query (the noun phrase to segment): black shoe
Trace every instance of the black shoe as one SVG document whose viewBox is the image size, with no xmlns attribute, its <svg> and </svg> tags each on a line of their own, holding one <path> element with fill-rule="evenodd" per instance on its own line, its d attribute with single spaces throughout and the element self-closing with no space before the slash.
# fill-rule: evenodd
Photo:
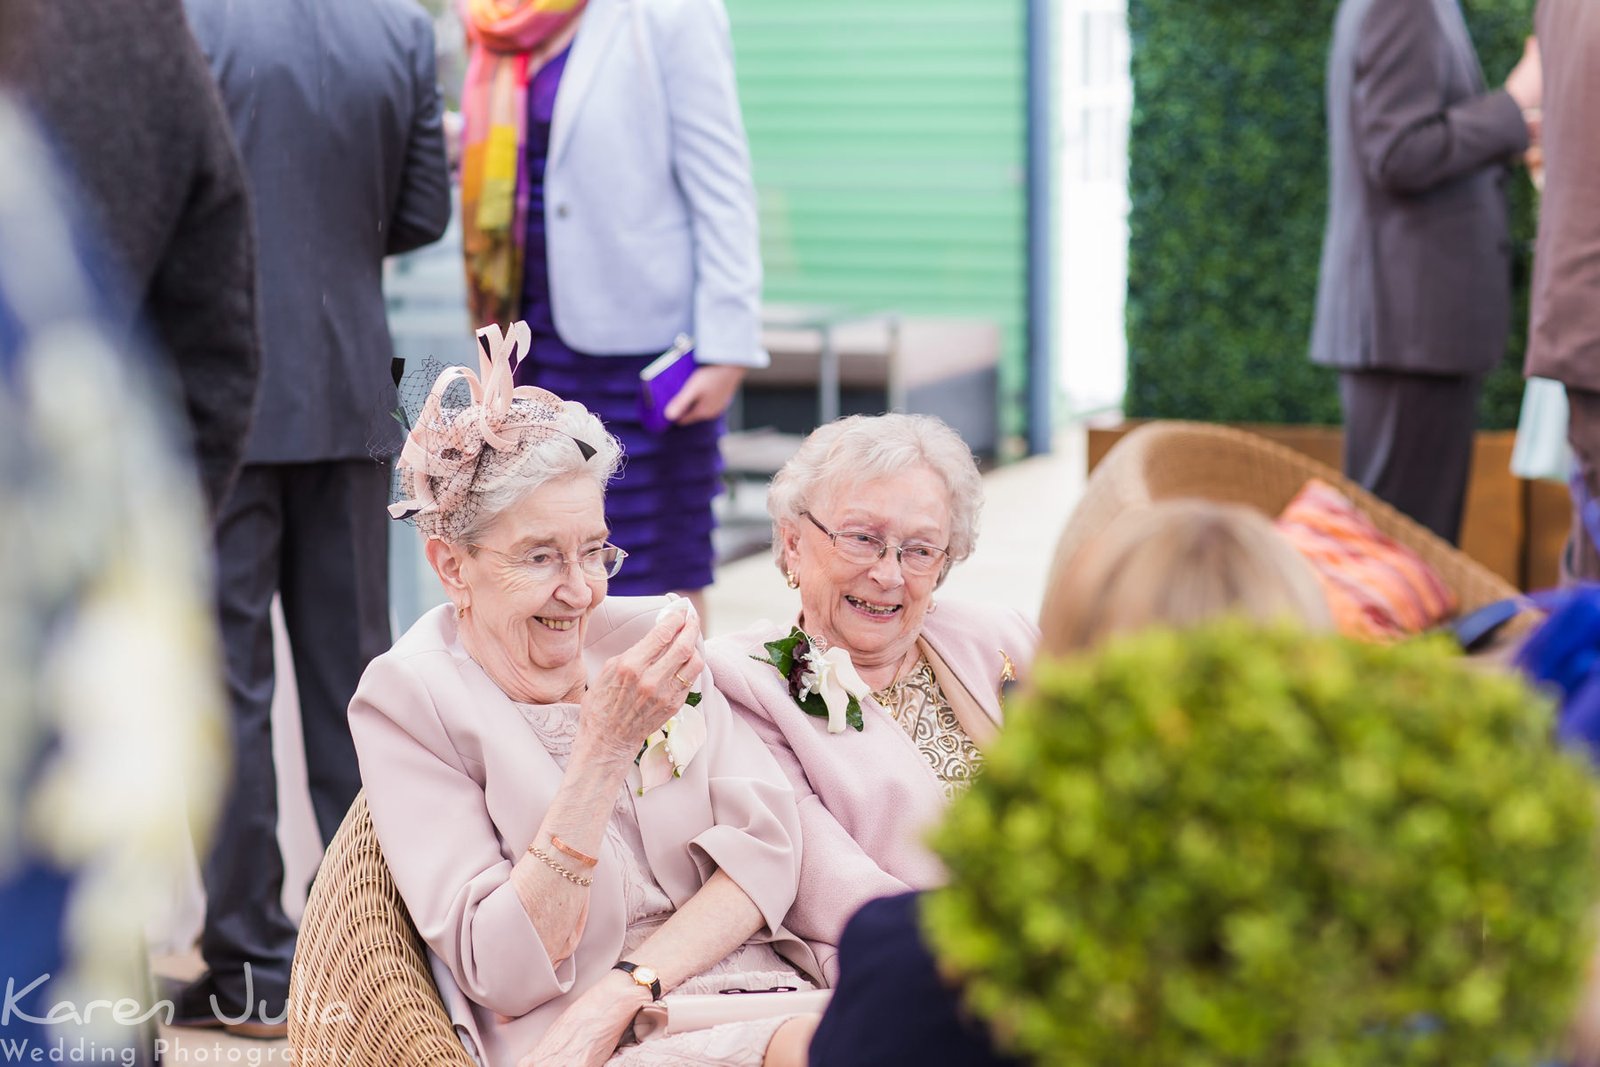
<svg viewBox="0 0 1600 1067">
<path fill-rule="evenodd" d="M 177 1027 L 194 1028 L 222 1028 L 224 1024 L 218 1012 L 213 1010 L 210 999 L 217 992 L 208 971 L 196 979 L 187 982 L 169 977 L 157 977 L 157 991 L 162 1001 L 174 1005 L 170 1025 Z M 223 1004 L 218 996 L 218 1005 Z"/>
<path fill-rule="evenodd" d="M 225 997 L 218 988 L 209 971 L 199 977 L 187 983 L 172 979 L 160 979 L 159 989 L 162 999 L 174 1005 L 170 1025 L 175 1027 L 221 1029 L 236 1036 L 263 1039 L 278 1039 L 287 1037 L 286 1011 L 263 1018 L 258 1004 L 252 1012 Z"/>
</svg>

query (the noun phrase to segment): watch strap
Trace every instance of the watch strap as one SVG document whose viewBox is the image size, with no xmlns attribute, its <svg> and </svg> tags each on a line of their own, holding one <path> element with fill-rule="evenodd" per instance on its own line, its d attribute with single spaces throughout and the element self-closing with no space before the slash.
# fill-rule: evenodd
<svg viewBox="0 0 1600 1067">
<path fill-rule="evenodd" d="M 622 971 L 630 976 L 639 985 L 648 988 L 653 1001 L 659 1001 L 662 995 L 662 988 L 659 978 L 654 978 L 648 983 L 643 982 L 635 973 L 639 968 L 637 964 L 624 960 L 616 963 L 613 968 Z"/>
</svg>

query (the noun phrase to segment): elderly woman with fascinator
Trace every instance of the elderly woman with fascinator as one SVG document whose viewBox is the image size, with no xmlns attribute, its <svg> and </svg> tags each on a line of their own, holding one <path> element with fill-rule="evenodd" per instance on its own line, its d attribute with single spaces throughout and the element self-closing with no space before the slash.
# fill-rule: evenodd
<svg viewBox="0 0 1600 1067">
<path fill-rule="evenodd" d="M 1009 609 L 933 600 L 950 568 L 973 551 L 981 503 L 981 479 L 969 449 L 951 429 L 933 417 L 892 414 L 849 417 L 815 430 L 773 480 L 768 497 L 777 566 L 800 595 L 800 616 L 791 624 L 767 625 L 711 643 L 709 659 L 717 686 L 767 743 L 797 789 L 805 844 L 799 894 L 786 926 L 811 945 L 831 981 L 841 931 L 854 910 L 870 899 L 937 885 L 942 869 L 921 845 L 921 835 L 982 763 L 981 747 L 1001 725 L 1001 691 L 1031 660 L 1039 632 L 1029 620 Z"/>
<path fill-rule="evenodd" d="M 527 329 L 519 322 L 506 338 L 493 326 L 480 331 L 480 374 L 454 367 L 439 376 L 399 460 L 405 499 L 390 511 L 415 520 L 450 602 L 422 617 L 365 675 L 349 711 L 372 819 L 395 882 L 425 943 L 443 998 L 464 1041 L 485 1064 L 781 1064 L 801 1054 L 813 1018 L 772 1018 L 633 1042 L 634 1014 L 665 992 L 811 986 L 795 969 L 816 970 L 810 952 L 780 926 L 796 892 L 800 858 L 799 822 L 792 790 L 767 750 L 710 684 L 697 618 L 683 599 L 607 599 L 607 584 L 626 558 L 609 540 L 602 491 L 621 458 L 618 444 L 587 409 L 535 388 L 511 386 L 515 358 L 528 347 Z"/>
</svg>

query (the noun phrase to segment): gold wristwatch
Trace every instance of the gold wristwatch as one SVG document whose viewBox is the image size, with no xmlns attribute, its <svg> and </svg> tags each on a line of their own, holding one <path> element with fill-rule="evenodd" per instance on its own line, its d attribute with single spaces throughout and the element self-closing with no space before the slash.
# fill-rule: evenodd
<svg viewBox="0 0 1600 1067">
<path fill-rule="evenodd" d="M 629 975 L 634 983 L 647 989 L 650 993 L 653 1001 L 659 1001 L 662 995 L 662 987 L 658 976 L 654 969 L 647 966 L 640 966 L 628 961 L 620 961 L 615 964 L 613 969 L 620 970 Z"/>
</svg>

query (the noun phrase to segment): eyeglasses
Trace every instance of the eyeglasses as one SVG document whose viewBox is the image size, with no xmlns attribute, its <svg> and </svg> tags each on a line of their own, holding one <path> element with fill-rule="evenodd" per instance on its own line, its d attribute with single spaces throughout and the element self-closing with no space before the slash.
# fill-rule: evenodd
<svg viewBox="0 0 1600 1067">
<path fill-rule="evenodd" d="M 882 539 L 863 531 L 852 530 L 830 531 L 809 512 L 801 512 L 809 521 L 830 540 L 836 552 L 845 560 L 860 564 L 868 564 L 880 561 L 892 548 L 904 573 L 921 576 L 931 574 L 939 568 L 947 556 L 947 550 L 922 542 L 908 541 L 892 546 Z"/>
<path fill-rule="evenodd" d="M 589 577 L 609 579 L 618 573 L 629 553 L 614 545 L 608 543 L 586 552 L 573 561 L 560 552 L 546 548 L 536 548 L 524 554 L 515 555 L 480 544 L 468 544 L 473 548 L 499 556 L 534 581 L 547 581 L 562 575 L 570 563 L 576 562 L 580 570 Z"/>
</svg>

